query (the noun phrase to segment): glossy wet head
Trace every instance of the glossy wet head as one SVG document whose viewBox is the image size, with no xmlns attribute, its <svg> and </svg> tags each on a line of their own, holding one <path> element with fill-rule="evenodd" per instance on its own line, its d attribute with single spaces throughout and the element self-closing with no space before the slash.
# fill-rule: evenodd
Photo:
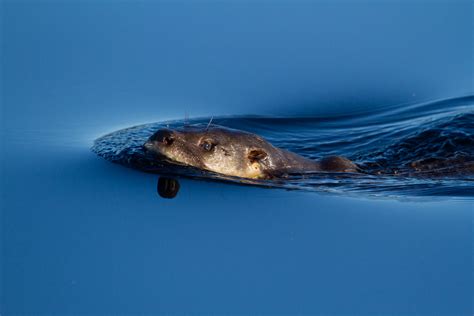
<svg viewBox="0 0 474 316">
<path fill-rule="evenodd" d="M 261 178 L 265 176 L 265 168 L 268 164 L 268 154 L 276 148 L 258 136 L 250 133 L 216 126 L 208 128 L 200 127 L 188 127 L 181 129 L 161 129 L 154 133 L 144 145 L 147 150 L 164 156 L 172 161 L 199 168 L 227 175 L 249 178 Z"/>
</svg>

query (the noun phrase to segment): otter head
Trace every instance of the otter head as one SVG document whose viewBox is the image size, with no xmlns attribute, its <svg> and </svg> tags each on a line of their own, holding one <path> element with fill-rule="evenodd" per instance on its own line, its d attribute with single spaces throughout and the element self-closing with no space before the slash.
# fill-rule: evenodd
<svg viewBox="0 0 474 316">
<path fill-rule="evenodd" d="M 199 127 L 187 127 L 180 129 L 173 130 L 169 129 L 161 129 L 152 135 L 144 145 L 147 150 L 163 156 L 172 161 L 191 166 L 227 175 L 248 178 L 264 178 L 267 176 L 265 171 L 271 164 L 269 154 L 276 149 L 270 144 L 258 136 L 251 133 L 215 126 L 209 128 Z"/>
</svg>

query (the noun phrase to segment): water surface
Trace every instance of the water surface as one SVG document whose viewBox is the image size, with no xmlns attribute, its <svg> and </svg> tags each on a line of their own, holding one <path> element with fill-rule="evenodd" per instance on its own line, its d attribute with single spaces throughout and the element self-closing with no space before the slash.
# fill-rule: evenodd
<svg viewBox="0 0 474 316">
<path fill-rule="evenodd" d="M 439 178 L 395 177 L 391 168 L 403 171 L 408 161 L 433 155 L 444 160 L 473 154 L 465 135 L 472 137 L 473 54 L 473 1 L 245 1 L 95 1 L 3 0 L 0 5 L 1 64 L 0 161 L 1 315 L 49 314 L 141 314 L 164 315 L 216 314 L 407 315 L 473 315 L 473 221 L 472 179 L 458 173 Z M 162 199 L 157 192 L 159 174 L 147 173 L 104 160 L 90 150 L 95 140 L 105 135 L 102 154 L 109 160 L 133 157 L 134 149 L 156 128 L 168 124 L 182 126 L 187 112 L 191 123 L 207 123 L 212 115 L 216 123 L 261 134 L 274 144 L 315 159 L 327 154 L 344 154 L 368 167 L 374 174 L 357 178 L 315 174 L 301 182 L 301 177 L 282 183 L 283 189 L 226 180 L 219 182 L 203 181 L 214 175 L 193 174 L 193 180 L 179 173 L 180 191 L 174 199 Z M 140 167 L 131 160 L 122 164 Z"/>
</svg>

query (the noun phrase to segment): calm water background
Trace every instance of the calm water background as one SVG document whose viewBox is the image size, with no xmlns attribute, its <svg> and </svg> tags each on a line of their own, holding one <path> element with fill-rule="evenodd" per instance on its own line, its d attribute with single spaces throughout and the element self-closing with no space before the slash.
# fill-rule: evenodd
<svg viewBox="0 0 474 316">
<path fill-rule="evenodd" d="M 181 181 L 181 193 L 173 200 L 160 199 L 156 193 L 157 177 L 118 166 L 97 158 L 89 149 L 96 137 L 122 127 L 184 117 L 246 114 L 303 116 L 348 114 L 404 103 L 463 96 L 473 94 L 473 4 L 467 1 L 313 2 L 183 2 L 2 1 L 1 6 L 2 49 L 1 122 L 1 312 L 5 315 L 24 313 L 150 313 L 371 314 L 416 314 L 471 315 L 473 311 L 473 200 L 448 198 L 417 200 L 371 199 L 266 189 L 187 180 Z"/>
</svg>

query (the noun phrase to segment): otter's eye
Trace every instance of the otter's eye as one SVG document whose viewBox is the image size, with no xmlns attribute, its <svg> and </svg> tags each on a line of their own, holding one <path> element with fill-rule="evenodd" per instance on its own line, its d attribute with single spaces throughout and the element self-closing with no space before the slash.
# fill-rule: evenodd
<svg viewBox="0 0 474 316">
<path fill-rule="evenodd" d="M 206 142 L 201 143 L 201 147 L 206 151 L 212 151 L 215 146 L 216 145 L 209 142 L 206 141 Z"/>
</svg>

